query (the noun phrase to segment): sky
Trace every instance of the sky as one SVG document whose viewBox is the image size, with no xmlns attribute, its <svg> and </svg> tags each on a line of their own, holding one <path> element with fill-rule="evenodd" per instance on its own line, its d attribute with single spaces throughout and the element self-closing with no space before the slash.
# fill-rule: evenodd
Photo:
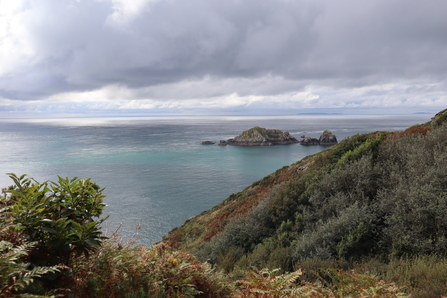
<svg viewBox="0 0 447 298">
<path fill-rule="evenodd" d="M 0 0 L 0 117 L 19 115 L 290 115 L 302 113 L 434 113 L 447 107 L 447 1 L 441 0 L 134 0 Z"/>
</svg>

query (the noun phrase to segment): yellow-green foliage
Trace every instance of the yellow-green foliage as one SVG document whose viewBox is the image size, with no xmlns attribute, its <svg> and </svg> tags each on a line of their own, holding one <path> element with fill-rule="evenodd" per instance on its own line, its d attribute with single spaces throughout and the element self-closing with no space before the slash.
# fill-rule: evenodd
<svg viewBox="0 0 447 298">
<path fill-rule="evenodd" d="M 381 144 L 384 138 L 384 134 L 377 134 L 377 135 L 367 139 L 367 140 L 358 146 L 353 149 L 348 151 L 338 160 L 337 165 L 338 166 L 340 166 L 348 162 L 350 162 L 358 159 L 366 154 L 371 153 L 376 153 L 379 145 Z"/>
</svg>

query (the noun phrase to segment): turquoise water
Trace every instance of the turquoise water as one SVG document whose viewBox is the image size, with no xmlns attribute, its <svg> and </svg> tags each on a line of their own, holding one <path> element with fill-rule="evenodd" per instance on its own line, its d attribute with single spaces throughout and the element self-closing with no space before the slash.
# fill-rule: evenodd
<svg viewBox="0 0 447 298">
<path fill-rule="evenodd" d="M 202 140 L 217 141 L 233 137 L 254 126 L 281 129 L 298 138 L 302 135 L 317 137 L 326 129 L 332 130 L 339 140 L 355 134 L 383 130 L 390 131 L 401 130 L 415 124 L 428 121 L 432 115 L 390 116 L 336 116 L 244 117 L 192 117 L 177 118 L 173 117 L 147 118 L 77 118 L 40 120 L 24 119 L 0 119 L 0 186 L 5 187 L 12 184 L 6 173 L 12 172 L 19 175 L 25 173 L 39 181 L 56 180 L 57 176 L 80 177 L 90 177 L 105 189 L 109 230 L 113 230 L 122 223 L 121 233 L 128 238 L 134 233 L 136 225 L 141 225 L 138 236 L 141 244 L 150 244 L 160 240 L 169 231 L 191 217 L 214 206 L 233 193 L 238 192 L 277 169 L 324 149 L 320 146 L 305 147 L 298 144 L 267 147 L 248 147 L 201 145 Z"/>
</svg>

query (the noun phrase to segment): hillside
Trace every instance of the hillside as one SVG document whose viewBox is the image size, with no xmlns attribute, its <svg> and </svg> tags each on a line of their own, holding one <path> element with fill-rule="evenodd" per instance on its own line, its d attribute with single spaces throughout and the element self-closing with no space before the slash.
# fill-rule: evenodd
<svg viewBox="0 0 447 298">
<path fill-rule="evenodd" d="M 236 267 L 281 268 L 285 271 L 291 271 L 310 262 L 351 262 L 370 260 L 375 258 L 390 259 L 394 257 L 432 255 L 445 256 L 447 252 L 447 165 L 447 109 L 438 113 L 430 122 L 412 127 L 400 132 L 377 132 L 353 136 L 321 152 L 278 170 L 253 184 L 242 191 L 232 195 L 213 208 L 186 221 L 184 225 L 171 231 L 161 242 L 175 249 L 191 251 L 203 261 L 208 261 L 228 271 Z"/>
</svg>

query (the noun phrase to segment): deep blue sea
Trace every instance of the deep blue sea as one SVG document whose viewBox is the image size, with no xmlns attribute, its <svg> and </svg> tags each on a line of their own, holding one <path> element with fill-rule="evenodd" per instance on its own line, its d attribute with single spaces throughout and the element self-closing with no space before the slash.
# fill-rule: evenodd
<svg viewBox="0 0 447 298">
<path fill-rule="evenodd" d="M 216 141 L 231 138 L 252 127 L 257 126 L 288 131 L 298 139 L 304 135 L 318 138 L 325 129 L 331 130 L 340 141 L 354 134 L 377 131 L 391 131 L 402 130 L 412 125 L 427 122 L 433 115 L 387 116 L 305 115 L 281 117 L 163 117 L 91 118 L 37 119 L 0 119 L 0 187 L 6 187 L 13 183 L 5 173 L 27 174 L 38 181 L 57 180 L 57 176 L 90 178 L 105 189 L 106 214 L 110 216 L 106 227 L 110 232 L 122 223 L 121 233 L 126 239 L 134 234 L 137 225 L 141 225 L 138 235 L 140 244 L 151 244 L 157 242 L 173 228 L 182 225 L 184 221 L 214 206 L 232 194 L 240 191 L 254 182 L 283 167 L 326 148 L 321 146 L 306 147 L 299 144 L 267 147 L 249 147 L 201 145 L 202 140 Z"/>
</svg>

